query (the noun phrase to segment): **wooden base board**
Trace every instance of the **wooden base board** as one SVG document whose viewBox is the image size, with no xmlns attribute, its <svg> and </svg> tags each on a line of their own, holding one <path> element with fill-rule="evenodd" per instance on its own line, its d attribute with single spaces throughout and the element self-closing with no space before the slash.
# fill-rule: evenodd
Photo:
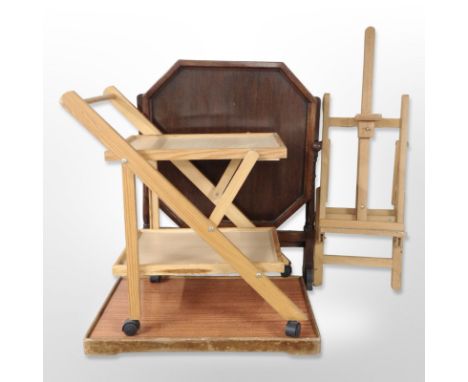
<svg viewBox="0 0 468 382">
<path fill-rule="evenodd" d="M 122 324 L 128 316 L 128 296 L 126 279 L 119 279 L 104 304 L 84 339 L 84 350 L 87 355 L 110 355 L 123 352 L 168 351 L 249 351 L 284 352 L 295 354 L 316 354 L 320 352 L 321 339 L 302 278 L 292 276 L 287 278 L 273 277 L 274 283 L 285 293 L 307 314 L 309 320 L 301 322 L 302 330 L 300 338 L 287 337 L 284 333 L 285 321 L 249 286 L 240 277 L 173 277 L 165 279 L 159 283 L 151 283 L 146 278 L 141 280 L 142 308 L 141 327 L 137 335 L 128 338 L 121 330 Z"/>
</svg>

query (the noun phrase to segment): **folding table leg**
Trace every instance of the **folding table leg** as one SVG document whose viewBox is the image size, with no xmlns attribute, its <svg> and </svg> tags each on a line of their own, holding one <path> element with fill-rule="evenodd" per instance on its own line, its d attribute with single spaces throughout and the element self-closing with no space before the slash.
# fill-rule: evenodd
<svg viewBox="0 0 468 382">
<path fill-rule="evenodd" d="M 222 175 L 216 186 L 209 195 L 209 198 L 213 201 L 218 200 L 223 194 L 226 188 L 236 172 L 242 160 L 236 159 L 232 159 L 229 163 L 226 169 Z"/>
<path fill-rule="evenodd" d="M 324 250 L 323 235 L 320 231 L 320 224 L 319 226 L 320 218 L 319 213 L 316 213 L 315 228 L 315 233 L 314 256 L 314 266 L 313 285 L 317 286 L 322 284 L 323 274 L 323 262 Z M 316 191 L 316 205 L 320 206 L 320 197 L 321 192 L 320 186 Z"/>
<path fill-rule="evenodd" d="M 218 200 L 211 197 L 215 192 L 216 187 L 211 182 L 198 168 L 194 166 L 192 162 L 184 160 L 185 161 L 173 161 L 172 163 L 206 196 L 216 205 Z M 236 227 L 243 228 L 256 227 L 234 204 L 230 204 L 227 209 L 225 214 L 234 224 Z"/>
<path fill-rule="evenodd" d="M 227 209 L 231 206 L 234 199 L 238 193 L 259 157 L 258 151 L 249 151 L 244 158 L 226 188 L 223 194 L 219 198 L 215 208 L 210 216 L 210 220 L 214 222 L 217 227 L 226 213 Z"/>
</svg>

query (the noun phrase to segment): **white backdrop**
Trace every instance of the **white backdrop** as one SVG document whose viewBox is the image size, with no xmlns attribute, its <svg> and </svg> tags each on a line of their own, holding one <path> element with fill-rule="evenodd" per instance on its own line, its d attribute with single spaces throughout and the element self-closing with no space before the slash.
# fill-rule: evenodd
<svg viewBox="0 0 468 382">
<path fill-rule="evenodd" d="M 377 2 L 302 2 L 290 0 L 278 2 L 207 2 L 111 2 L 107 5 L 85 0 L 75 5 L 49 1 L 45 29 L 44 82 L 45 148 L 45 246 L 44 257 L 45 331 L 45 364 L 47 381 L 119 381 L 155 379 L 205 381 L 271 380 L 360 381 L 423 381 L 424 350 L 424 27 L 421 4 L 399 1 L 377 6 Z M 376 49 L 374 111 L 389 117 L 399 117 L 400 94 L 410 94 L 410 112 L 406 218 L 408 237 L 405 243 L 402 292 L 391 291 L 389 270 L 350 268 L 331 266 L 325 267 L 324 284 L 309 294 L 322 336 L 322 355 L 314 357 L 294 357 L 283 354 L 161 353 L 129 354 L 112 357 L 85 357 L 81 339 L 114 282 L 110 267 L 124 245 L 120 168 L 104 163 L 103 148 L 60 107 L 58 98 L 67 90 L 74 89 L 85 97 L 97 95 L 108 85 L 114 84 L 132 100 L 159 79 L 177 59 L 284 61 L 312 94 L 322 97 L 324 91 L 332 94 L 332 115 L 353 117 L 360 109 L 364 28 L 369 25 L 376 26 Z M 332 174 L 330 204 L 344 206 L 353 204 L 356 149 L 355 134 L 337 130 L 332 137 L 337 139 L 332 154 Z M 372 148 L 370 207 L 389 208 L 394 133 L 379 133 Z M 330 236 L 325 250 L 330 253 L 370 256 L 391 256 L 391 243 L 389 239 Z M 301 249 L 285 249 L 285 253 L 292 259 L 295 273 L 301 273 Z M 125 133 L 130 129 L 107 108 L 100 106 L 99 110 Z M 302 209 L 284 225 L 289 229 L 302 228 L 304 213 Z"/>
</svg>

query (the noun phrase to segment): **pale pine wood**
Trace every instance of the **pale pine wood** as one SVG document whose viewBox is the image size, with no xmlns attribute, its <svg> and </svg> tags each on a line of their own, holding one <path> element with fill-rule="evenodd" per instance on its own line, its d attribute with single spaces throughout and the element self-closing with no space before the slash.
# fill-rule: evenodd
<svg viewBox="0 0 468 382">
<path fill-rule="evenodd" d="M 357 220 L 357 214 L 355 208 L 348 208 L 326 207 L 326 219 L 333 220 Z M 393 209 L 367 209 L 367 220 L 370 221 L 395 222 L 396 221 L 395 212 Z"/>
<path fill-rule="evenodd" d="M 409 99 L 409 95 L 403 95 L 401 101 L 401 119 L 400 132 L 399 143 L 398 176 L 398 186 L 396 196 L 396 202 L 397 222 L 402 223 L 404 222 L 404 199 L 406 166 L 406 162 L 408 138 L 408 134 L 407 130 L 408 126 Z"/>
<path fill-rule="evenodd" d="M 323 277 L 323 263 L 345 261 L 352 265 L 361 263 L 374 264 L 382 264 L 392 269 L 392 288 L 399 289 L 401 282 L 401 268 L 404 233 L 404 193 L 407 146 L 408 107 L 409 99 L 407 95 L 402 95 L 401 111 L 400 118 L 384 118 L 379 114 L 372 113 L 372 90 L 374 59 L 375 31 L 373 27 L 368 27 L 365 33 L 365 37 L 361 113 L 352 118 L 334 117 L 329 116 L 330 94 L 325 94 L 323 101 L 323 126 L 322 161 L 319 211 L 316 223 L 316 243 L 314 247 L 314 285 L 320 285 Z M 329 127 L 357 127 L 359 141 L 358 152 L 356 190 L 356 208 L 347 208 L 325 207 L 328 194 L 330 143 L 328 137 Z M 392 193 L 392 200 L 393 210 L 368 209 L 367 203 L 368 199 L 369 148 L 370 140 L 374 135 L 375 128 L 398 128 L 400 133 L 399 139 L 396 143 Z M 393 246 L 392 259 L 383 259 L 364 258 L 340 259 L 323 254 L 323 239 L 325 233 L 356 234 L 361 235 L 388 236 L 393 238 Z"/>
<path fill-rule="evenodd" d="M 368 221 L 355 221 L 339 220 L 323 219 L 320 224 L 320 228 L 325 229 L 330 227 L 353 228 L 362 228 L 370 230 L 374 229 L 379 230 L 400 231 L 404 231 L 404 225 L 400 223 L 396 222 L 390 222 Z"/>
<path fill-rule="evenodd" d="M 227 186 L 231 180 L 238 168 L 242 160 L 231 160 L 225 170 L 220 179 L 218 183 L 209 196 L 211 200 L 216 200 L 220 198 L 223 194 Z"/>
<path fill-rule="evenodd" d="M 157 194 L 164 203 L 201 237 L 236 270 L 245 281 L 277 311 L 280 316 L 287 320 L 301 320 L 306 319 L 306 315 L 277 287 L 266 277 L 258 273 L 258 269 L 220 231 L 215 227 L 213 222 L 208 219 L 158 171 L 154 168 L 122 137 L 75 92 L 66 92 L 62 97 L 62 103 L 76 119 L 80 122 L 108 149 L 114 152 L 117 157 L 126 160 L 129 167 L 151 190 Z"/>
<path fill-rule="evenodd" d="M 372 115 L 372 94 L 373 78 L 374 56 L 375 28 L 369 26 L 365 32 L 364 62 L 363 73 L 363 80 L 361 106 L 361 115 L 357 116 L 356 120 L 370 120 L 381 119 L 381 115 Z M 356 199 L 357 219 L 361 221 L 367 220 L 368 181 L 369 175 L 369 137 L 359 134 L 358 158 L 357 183 L 356 194 Z M 357 127 L 361 130 L 362 124 L 360 121 Z"/>
<path fill-rule="evenodd" d="M 104 94 L 114 96 L 111 100 L 112 103 L 120 113 L 144 135 L 161 134 L 161 131 L 148 120 L 115 86 L 110 86 L 104 90 Z"/>
<path fill-rule="evenodd" d="M 399 231 L 384 229 L 374 229 L 358 228 L 354 228 L 350 227 L 346 228 L 339 226 L 333 226 L 329 227 L 320 227 L 320 233 L 331 233 L 348 234 L 363 235 L 376 236 L 399 237 L 404 237 L 405 235 L 404 231 Z"/>
<path fill-rule="evenodd" d="M 216 205 L 218 199 L 214 199 L 210 196 L 215 192 L 215 187 L 207 177 L 203 174 L 189 161 L 173 161 L 172 163 L 206 196 Z M 226 216 L 238 227 L 253 227 L 255 226 L 233 203 L 227 207 Z"/>
<path fill-rule="evenodd" d="M 393 172 L 392 193 L 392 204 L 395 208 L 397 203 L 396 203 L 398 188 L 398 183 L 399 153 L 399 143 L 398 139 L 395 143 L 395 147 L 394 166 Z"/>
<path fill-rule="evenodd" d="M 103 101 L 107 101 L 111 100 L 115 98 L 114 95 L 110 94 L 111 95 L 105 95 L 92 97 L 84 99 L 88 104 L 90 104 Z"/>
<path fill-rule="evenodd" d="M 126 271 L 128 278 L 129 310 L 130 315 L 129 319 L 140 320 L 141 309 L 140 308 L 140 289 L 138 243 L 137 216 L 136 205 L 135 176 L 131 169 L 126 164 L 122 164 L 122 171 L 124 205 L 125 227 L 126 249 L 127 260 L 126 267 Z"/>
<path fill-rule="evenodd" d="M 382 115 L 380 114 L 357 114 L 354 118 L 356 121 L 361 122 L 359 121 L 368 122 L 374 122 L 382 119 Z"/>
<path fill-rule="evenodd" d="M 401 276 L 402 262 L 403 246 L 402 239 L 395 237 L 392 243 L 392 266 L 391 281 L 391 285 L 394 290 L 398 290 L 401 289 Z"/>
<path fill-rule="evenodd" d="M 329 120 L 329 127 L 357 127 L 359 122 L 359 121 L 354 118 L 330 117 Z M 382 118 L 374 121 L 375 128 L 399 128 L 400 124 L 400 118 Z"/>
<path fill-rule="evenodd" d="M 367 115 L 372 113 L 372 98 L 374 60 L 375 31 L 374 27 L 368 27 L 365 32 L 364 60 L 363 71 L 363 84 L 362 88 L 361 111 L 361 115 Z"/>
<path fill-rule="evenodd" d="M 140 276 L 159 275 L 204 274 L 231 274 L 237 272 L 191 229 L 164 228 L 155 230 L 141 230 L 139 237 Z M 269 227 L 244 229 L 234 228 L 221 228 L 220 231 L 246 256 L 250 259 L 261 272 L 284 272 L 284 266 L 290 262 L 281 252 L 278 241 L 276 229 Z M 113 267 L 113 274 L 117 276 L 127 276 L 126 263 L 126 255 L 125 251 L 118 258 Z"/>
<path fill-rule="evenodd" d="M 217 201 L 215 208 L 210 216 L 210 220 L 214 222 L 218 227 L 228 208 L 232 203 L 235 197 L 244 183 L 258 159 L 259 159 L 259 154 L 255 151 L 249 151 L 242 161 L 223 194 Z"/>
<path fill-rule="evenodd" d="M 241 159 L 246 155 L 248 151 L 256 151 L 259 155 L 259 160 L 278 160 L 287 157 L 287 149 L 276 133 L 225 133 L 223 134 L 180 134 L 146 135 L 133 136 L 129 138 L 129 142 L 146 160 L 180 160 L 225 159 Z M 105 154 L 105 159 L 111 161 L 120 160 L 109 149 Z"/>
<path fill-rule="evenodd" d="M 94 97 L 90 99 L 107 99 L 112 100 L 113 105 L 122 113 L 124 117 L 136 127 L 141 134 L 148 135 L 160 135 L 161 131 L 146 118 L 119 90 L 115 86 L 110 86 L 104 90 L 104 96 Z M 210 190 L 215 187 L 207 177 L 203 174 L 188 160 L 180 160 L 171 162 L 209 198 Z M 254 225 L 236 206 L 231 205 L 226 213 L 229 219 L 238 227 L 254 227 Z M 128 138 L 131 141 L 138 136 Z M 275 141 L 280 145 L 279 141 L 275 137 Z"/>
<path fill-rule="evenodd" d="M 353 265 L 358 266 L 374 267 L 378 267 L 391 268 L 392 266 L 392 259 L 385 258 L 367 257 L 354 256 L 332 255 L 324 255 L 324 263 L 327 264 Z"/>
<path fill-rule="evenodd" d="M 369 138 L 359 138 L 358 151 L 358 165 L 357 176 L 356 199 L 357 220 L 362 221 L 367 221 L 367 210 L 368 188 L 369 166 Z"/>
<path fill-rule="evenodd" d="M 160 227 L 160 223 L 159 214 L 160 214 L 159 207 L 159 199 L 157 195 L 150 190 L 148 190 L 149 194 L 149 201 L 150 205 L 149 208 L 150 220 L 150 224 L 151 228 L 155 229 Z M 155 162 L 154 165 L 155 169 L 157 169 L 157 162 Z"/>
</svg>

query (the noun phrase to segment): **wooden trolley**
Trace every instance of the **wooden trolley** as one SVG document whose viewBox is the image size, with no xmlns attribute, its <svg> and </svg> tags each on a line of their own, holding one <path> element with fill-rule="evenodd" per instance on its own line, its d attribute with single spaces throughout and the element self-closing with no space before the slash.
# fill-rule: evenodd
<svg viewBox="0 0 468 382">
<path fill-rule="evenodd" d="M 124 322 L 123 331 L 128 335 L 136 334 L 140 326 L 141 309 L 140 302 L 140 276 L 191 274 L 237 273 L 286 321 L 285 334 L 292 337 L 300 336 L 300 320 L 307 320 L 307 315 L 266 276 L 265 272 L 284 272 L 289 262 L 282 254 L 275 227 L 258 228 L 234 205 L 233 201 L 257 161 L 277 161 L 287 156 L 287 149 L 276 133 L 210 134 L 163 134 L 151 123 L 114 87 L 108 87 L 101 96 L 83 99 L 74 91 L 65 93 L 61 100 L 64 107 L 108 149 L 105 155 L 107 160 L 119 160 L 122 164 L 125 222 L 126 248 L 113 267 L 114 274 L 128 278 L 129 306 L 129 319 Z M 154 196 L 158 198 L 190 228 L 182 229 L 161 229 L 155 221 L 150 229 L 138 230 L 136 208 L 135 175 L 151 190 Z M 203 214 L 169 181 L 157 169 L 157 161 L 170 161 L 190 180 L 210 195 L 215 207 L 208 218 Z M 89 104 L 100 101 L 109 101 L 136 127 L 140 134 L 124 140 Z M 213 186 L 191 161 L 200 160 L 230 160 L 217 185 Z M 218 228 L 225 215 L 236 226 L 232 228 Z"/>
</svg>

